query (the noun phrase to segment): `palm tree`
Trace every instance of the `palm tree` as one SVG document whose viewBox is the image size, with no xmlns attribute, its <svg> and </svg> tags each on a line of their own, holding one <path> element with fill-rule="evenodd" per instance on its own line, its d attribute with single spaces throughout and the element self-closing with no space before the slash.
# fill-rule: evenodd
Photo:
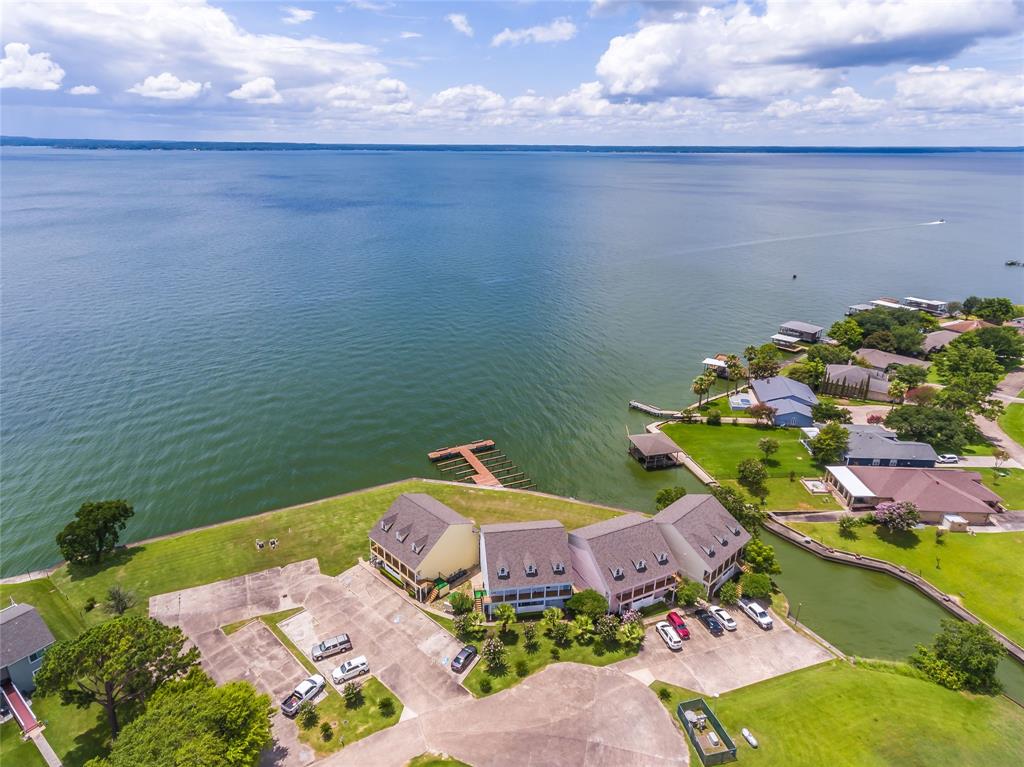
<svg viewBox="0 0 1024 767">
<path fill-rule="evenodd" d="M 738 391 L 739 387 L 739 381 L 746 379 L 746 370 L 738 356 L 733 354 L 729 354 L 726 360 L 726 367 L 728 379 L 733 386 L 733 391 Z"/>
<path fill-rule="evenodd" d="M 501 624 L 501 629 L 502 633 L 507 632 L 509 624 L 515 622 L 517 615 L 514 607 L 510 604 L 506 603 L 501 603 L 494 611 L 494 619 Z"/>
<path fill-rule="evenodd" d="M 704 395 L 710 391 L 710 387 L 705 376 L 702 374 L 693 380 L 691 388 L 692 392 L 698 396 L 698 408 L 702 404 Z"/>
</svg>

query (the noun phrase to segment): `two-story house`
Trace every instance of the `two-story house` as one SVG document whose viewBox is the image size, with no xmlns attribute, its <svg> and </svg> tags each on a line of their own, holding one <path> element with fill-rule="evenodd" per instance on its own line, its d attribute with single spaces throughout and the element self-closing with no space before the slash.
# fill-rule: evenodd
<svg viewBox="0 0 1024 767">
<path fill-rule="evenodd" d="M 563 607 L 566 600 L 572 596 L 572 565 L 566 530 L 559 521 L 536 521 L 485 525 L 480 527 L 480 566 L 485 592 L 484 605 L 488 618 L 492 618 L 494 609 L 501 604 L 511 604 L 518 613 L 539 612 L 551 607 Z"/>
</svg>

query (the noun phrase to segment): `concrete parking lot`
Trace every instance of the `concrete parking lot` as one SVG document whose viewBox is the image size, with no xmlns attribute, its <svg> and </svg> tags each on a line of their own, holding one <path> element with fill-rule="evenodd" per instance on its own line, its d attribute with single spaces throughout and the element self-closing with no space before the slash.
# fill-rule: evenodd
<svg viewBox="0 0 1024 767">
<path fill-rule="evenodd" d="M 710 695 L 719 694 L 802 668 L 830 660 L 833 656 L 818 643 L 797 632 L 777 616 L 773 615 L 774 629 L 764 632 L 737 608 L 727 609 L 737 622 L 737 630 L 715 638 L 695 619 L 685 618 L 692 638 L 683 642 L 683 650 L 676 652 L 670 651 L 651 625 L 648 629 L 643 648 L 638 655 L 615 664 L 616 668 L 647 684 L 657 679 Z"/>
<path fill-rule="evenodd" d="M 686 740 L 668 712 L 644 684 L 613 669 L 564 663 L 551 665 L 508 690 L 483 699 L 462 701 L 377 733 L 350 746 L 322 762 L 331 767 L 403 767 L 412 757 L 425 752 L 445 753 L 476 767 L 567 765 L 591 767 L 683 767 L 690 762 Z"/>
</svg>

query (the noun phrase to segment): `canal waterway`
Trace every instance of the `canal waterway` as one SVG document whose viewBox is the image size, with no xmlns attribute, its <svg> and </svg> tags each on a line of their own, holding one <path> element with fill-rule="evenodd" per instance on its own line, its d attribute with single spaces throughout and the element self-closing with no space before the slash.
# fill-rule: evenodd
<svg viewBox="0 0 1024 767">
<path fill-rule="evenodd" d="M 913 588 L 885 574 L 826 561 L 764 530 L 763 535 L 774 545 L 782 573 L 774 578 L 789 600 L 791 613 L 810 629 L 848 655 L 891 660 L 906 660 L 918 644 L 929 644 L 940 629 L 940 620 L 952 615 Z M 1007 657 L 1000 665 L 999 678 L 1009 696 L 1024 706 L 1024 666 Z"/>
</svg>

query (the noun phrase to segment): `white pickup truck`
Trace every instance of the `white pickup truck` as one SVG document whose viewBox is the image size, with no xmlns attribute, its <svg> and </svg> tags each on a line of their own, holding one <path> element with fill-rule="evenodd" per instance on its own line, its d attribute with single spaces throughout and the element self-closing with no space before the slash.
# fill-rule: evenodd
<svg viewBox="0 0 1024 767">
<path fill-rule="evenodd" d="M 766 610 L 753 600 L 740 598 L 739 603 L 742 610 L 756 623 L 764 630 L 770 630 L 773 626 L 773 620 Z"/>
<path fill-rule="evenodd" d="M 281 711 L 285 716 L 294 717 L 303 703 L 313 700 L 325 687 L 326 681 L 323 676 L 316 674 L 302 681 L 281 703 Z"/>
</svg>

